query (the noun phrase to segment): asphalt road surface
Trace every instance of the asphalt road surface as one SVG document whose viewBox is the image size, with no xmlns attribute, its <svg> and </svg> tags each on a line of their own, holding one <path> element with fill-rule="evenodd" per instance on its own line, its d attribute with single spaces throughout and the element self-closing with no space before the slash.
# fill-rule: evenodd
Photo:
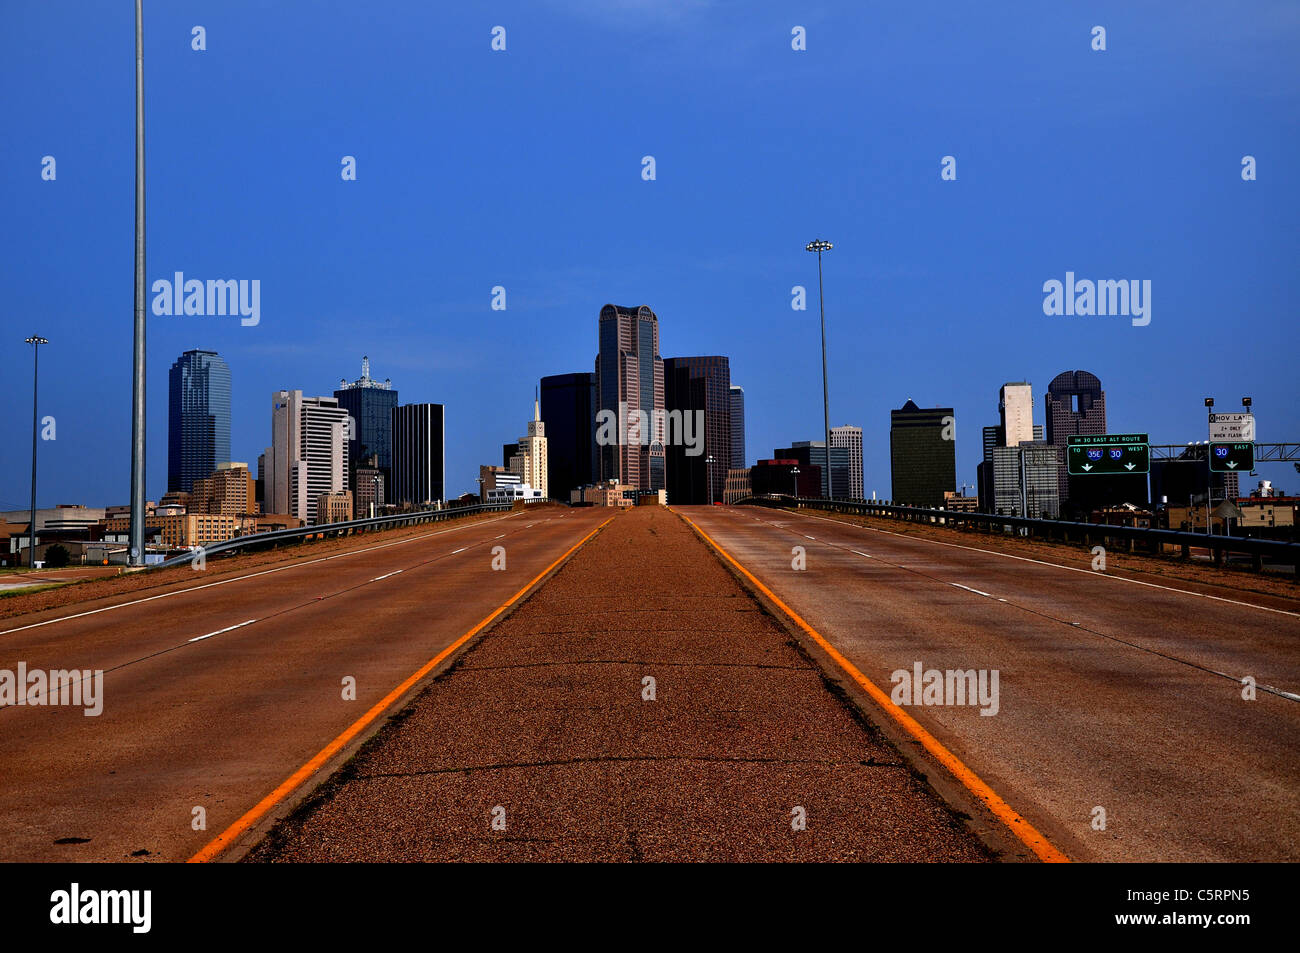
<svg viewBox="0 0 1300 953">
<path fill-rule="evenodd" d="M 165 597 L 130 596 L 0 621 L 0 670 L 103 669 L 103 712 L 94 718 L 71 706 L 11 706 L 0 708 L 0 860 L 186 860 L 259 802 L 415 671 L 481 621 L 610 515 L 606 511 L 548 509 L 455 526 L 435 524 L 417 537 L 393 542 L 358 540 L 359 549 L 317 560 L 258 567 L 241 578 L 206 584 L 203 572 Z M 492 570 L 493 546 L 505 547 L 505 570 Z M 344 699 L 344 679 L 355 679 L 355 700 Z M 117 602 L 117 608 L 78 615 Z"/>
<path fill-rule="evenodd" d="M 904 709 L 1071 859 L 1119 861 L 1300 860 L 1300 602 L 1246 594 L 1228 599 L 1180 590 L 1180 582 L 1154 577 L 1149 584 L 997 554 L 996 541 L 953 535 L 954 546 L 855 526 L 815 515 L 758 508 L 689 507 L 680 509 L 887 694 L 895 689 L 894 673 L 915 669 L 999 671 L 997 714 L 984 715 L 972 704 L 909 705 Z M 1257 681 L 1255 700 L 1243 699 L 1244 677 Z M 807 568 L 793 569 L 795 546 L 803 547 Z"/>
<path fill-rule="evenodd" d="M 657 505 L 622 512 L 513 614 L 496 626 L 309 801 L 254 850 L 249 859 L 275 861 L 578 860 L 582 861 L 989 860 L 982 843 L 879 735 L 826 687 L 819 672 L 680 518 Z"/>
</svg>

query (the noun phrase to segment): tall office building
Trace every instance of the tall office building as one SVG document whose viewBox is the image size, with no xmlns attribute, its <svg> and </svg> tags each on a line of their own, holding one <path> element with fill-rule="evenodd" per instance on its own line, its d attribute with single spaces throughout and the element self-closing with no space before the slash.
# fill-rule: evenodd
<svg viewBox="0 0 1300 953">
<path fill-rule="evenodd" d="M 543 498 L 547 497 L 549 476 L 548 455 L 548 442 L 544 423 L 541 417 L 539 400 L 535 400 L 534 417 L 527 425 L 527 435 L 517 441 L 516 451 L 507 462 L 507 468 L 519 476 L 521 482 L 536 490 L 540 490 Z"/>
<path fill-rule="evenodd" d="M 548 446 L 548 475 L 547 484 L 551 498 L 568 502 L 572 489 L 597 482 L 595 431 L 595 373 L 585 372 L 542 377 L 540 384 L 540 418 L 545 421 Z"/>
<path fill-rule="evenodd" d="M 1003 446 L 1014 447 L 1020 443 L 1034 440 L 1033 408 L 1032 387 L 1028 382 L 1010 382 L 1003 385 L 999 393 L 999 405 Z"/>
<path fill-rule="evenodd" d="M 309 524 L 316 523 L 317 502 L 320 496 L 346 492 L 348 467 L 347 413 L 333 397 L 304 398 L 300 390 L 281 390 L 273 393 L 272 445 L 266 455 L 270 468 L 271 485 L 264 489 L 268 499 L 267 508 L 271 513 L 291 515 Z"/>
<path fill-rule="evenodd" d="M 348 445 L 350 464 L 348 478 L 349 488 L 355 493 L 357 488 L 356 469 L 372 457 L 376 458 L 377 467 L 387 479 L 391 477 L 392 461 L 392 411 L 398 404 L 398 392 L 392 388 L 391 380 L 377 381 L 370 377 L 370 363 L 367 355 L 362 357 L 362 377 L 350 383 L 343 379 L 333 395 L 353 420 Z"/>
<path fill-rule="evenodd" d="M 830 429 L 830 435 L 832 448 L 839 447 L 847 448 L 849 455 L 849 473 L 848 496 L 853 499 L 863 499 L 864 489 L 863 476 L 862 431 L 859 427 L 847 425 Z"/>
<path fill-rule="evenodd" d="M 445 499 L 445 414 L 443 404 L 421 403 L 397 406 L 392 410 L 393 474 L 391 483 L 390 502 L 401 504 L 408 503 L 418 507 Z"/>
<path fill-rule="evenodd" d="M 666 489 L 663 423 L 664 399 L 664 368 L 659 353 L 659 332 L 657 316 L 648 306 L 629 308 L 607 304 L 601 310 L 599 318 L 599 351 L 595 363 L 597 412 L 608 411 L 618 423 L 616 437 L 598 446 L 599 479 L 612 479 L 640 490 Z M 643 421 L 646 426 L 628 426 Z M 603 431 L 598 428 L 598 439 Z"/>
<path fill-rule="evenodd" d="M 668 501 L 675 504 L 698 504 L 722 502 L 725 492 L 727 472 L 731 467 L 732 444 L 731 423 L 732 416 L 729 359 L 723 355 L 670 358 L 664 361 L 664 405 L 674 423 L 680 418 L 683 432 L 667 434 L 666 460 Z M 682 439 L 688 432 L 695 446 L 687 446 Z"/>
<path fill-rule="evenodd" d="M 789 447 L 775 449 L 773 456 L 779 460 L 794 460 L 804 473 L 815 468 L 819 482 L 812 484 L 818 489 L 812 495 L 820 497 L 825 495 L 825 482 L 821 475 L 827 469 L 827 452 L 824 440 L 814 441 L 796 441 Z M 831 497 L 839 499 L 848 498 L 850 486 L 850 448 L 832 446 L 830 453 L 830 477 Z M 799 476 L 800 495 L 805 495 L 804 478 Z"/>
<path fill-rule="evenodd" d="M 954 492 L 956 487 L 954 410 L 950 408 L 919 408 L 910 398 L 899 410 L 891 410 L 891 429 L 890 433 L 892 498 L 897 504 L 937 508 L 943 505 L 945 491 Z"/>
<path fill-rule="evenodd" d="M 230 461 L 230 423 L 231 379 L 229 367 L 214 351 L 190 350 L 183 353 L 171 366 L 169 374 L 168 491 L 191 492 L 195 480 L 209 476 L 219 465 Z"/>
<path fill-rule="evenodd" d="M 1058 448 L 1040 440 L 1032 441 L 1021 440 L 1016 446 L 995 446 L 991 453 L 994 493 L 992 512 L 1003 515 L 1053 519 L 1059 515 L 1059 502 L 1056 476 L 1061 453 Z"/>
<path fill-rule="evenodd" d="M 982 462 L 977 466 L 977 487 L 980 511 L 1005 515 L 1032 515 L 1040 518 L 1044 512 L 1055 518 L 1059 510 L 1059 491 L 1054 485 L 1050 493 L 1043 485 L 1045 466 L 1055 467 L 1061 455 L 1058 450 L 1044 451 L 1044 427 L 1033 423 L 1032 386 L 1026 382 L 1008 382 L 999 389 L 1000 424 L 983 428 Z"/>
<path fill-rule="evenodd" d="M 734 384 L 730 386 L 731 465 L 732 469 L 742 469 L 746 467 L 745 412 L 745 397 L 743 387 Z"/>
<path fill-rule="evenodd" d="M 1062 506 L 1069 500 L 1069 484 L 1065 449 L 1069 436 L 1106 434 L 1105 396 L 1098 378 L 1087 371 L 1077 370 L 1060 373 L 1049 385 L 1045 401 L 1047 442 L 1059 448 L 1061 461 L 1058 470 L 1058 493 Z"/>
</svg>

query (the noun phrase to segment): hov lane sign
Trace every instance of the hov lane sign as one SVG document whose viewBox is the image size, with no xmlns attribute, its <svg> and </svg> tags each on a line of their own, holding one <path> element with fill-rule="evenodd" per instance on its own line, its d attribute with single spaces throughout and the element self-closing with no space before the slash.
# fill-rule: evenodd
<svg viewBox="0 0 1300 953">
<path fill-rule="evenodd" d="M 1254 442 L 1256 438 L 1255 421 L 1253 413 L 1209 414 L 1209 440 L 1214 441 L 1239 442 Z"/>
<path fill-rule="evenodd" d="M 1214 472 L 1249 472 L 1254 469 L 1254 442 L 1211 442 L 1209 456 L 1210 470 Z"/>
</svg>

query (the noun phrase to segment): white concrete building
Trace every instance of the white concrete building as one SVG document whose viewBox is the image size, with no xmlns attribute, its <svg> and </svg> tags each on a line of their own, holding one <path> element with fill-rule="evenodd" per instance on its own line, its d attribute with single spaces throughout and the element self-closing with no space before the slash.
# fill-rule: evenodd
<svg viewBox="0 0 1300 953">
<path fill-rule="evenodd" d="M 265 486 L 266 508 L 271 513 L 292 515 L 308 524 L 315 524 L 317 500 L 321 495 L 341 493 L 347 488 L 348 456 L 348 414 L 333 397 L 304 398 L 300 390 L 280 390 L 273 394 L 272 446 L 265 452 L 270 471 L 270 483 Z"/>
<path fill-rule="evenodd" d="M 831 448 L 844 447 L 849 450 L 849 494 L 851 499 L 862 499 L 864 482 L 862 431 L 860 427 L 847 425 L 830 429 Z"/>
<path fill-rule="evenodd" d="M 1026 382 L 1010 382 L 1003 385 L 1000 391 L 999 405 L 1004 433 L 1004 447 L 1015 447 L 1024 442 L 1033 442 L 1036 438 L 1034 432 L 1032 386 Z"/>
<path fill-rule="evenodd" d="M 521 482 L 540 491 L 544 498 L 549 492 L 548 477 L 547 440 L 545 434 L 545 423 L 541 420 L 539 402 L 535 400 L 534 417 L 528 424 L 526 437 L 520 438 L 518 442 L 519 452 L 510 458 L 509 469 L 520 477 Z"/>
<path fill-rule="evenodd" d="M 533 487 L 526 483 L 513 483 L 509 484 L 501 484 L 485 491 L 485 503 L 496 503 L 522 501 L 530 503 L 543 501 L 547 498 L 541 490 Z"/>
</svg>

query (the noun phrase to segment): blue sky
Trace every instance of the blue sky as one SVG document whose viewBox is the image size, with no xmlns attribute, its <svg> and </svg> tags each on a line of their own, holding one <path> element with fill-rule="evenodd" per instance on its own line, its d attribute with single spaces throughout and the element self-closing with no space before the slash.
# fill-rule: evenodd
<svg viewBox="0 0 1300 953">
<path fill-rule="evenodd" d="M 166 369 L 188 347 L 218 349 L 233 370 L 232 455 L 251 464 L 270 439 L 270 393 L 280 387 L 327 395 L 369 355 L 375 377 L 391 377 L 403 400 L 446 403 L 449 491 L 472 490 L 477 466 L 524 432 L 539 376 L 592 369 L 600 306 L 649 304 L 660 315 L 663 356 L 724 353 L 747 395 L 749 460 L 822 430 L 815 258 L 802 249 L 815 236 L 836 242 L 825 263 L 832 423 L 864 427 L 866 488 L 889 496 L 888 412 L 907 400 L 956 408 L 959 483 L 973 484 L 982 426 L 997 422 L 997 389 L 1005 380 L 1031 380 L 1040 424 L 1045 386 L 1059 371 L 1083 368 L 1102 378 L 1112 431 L 1148 431 L 1156 443 L 1205 439 L 1203 396 L 1216 395 L 1222 411 L 1253 395 L 1261 441 L 1300 440 L 1296 374 L 1300 111 L 1300 5 L 1290 2 L 903 4 L 534 0 L 485 4 L 247 2 L 146 2 L 146 128 L 148 147 L 148 276 L 260 279 L 261 323 L 247 328 L 231 317 L 149 317 L 148 496 L 166 490 Z M 8 2 L 0 13 L 0 159 L 3 352 L 12 411 L 0 417 L 0 507 L 23 507 L 28 497 L 30 332 L 43 334 L 40 414 L 56 416 L 57 440 L 41 443 L 40 505 L 128 500 L 133 249 L 133 3 Z M 1152 319 L 1044 316 L 1042 283 L 1065 276 L 1152 281 Z M 1288 465 L 1260 471 L 1295 492 L 1300 478 Z M 809 310 L 790 309 L 792 285 L 810 289 Z M 341 156 L 357 157 L 357 182 L 340 180 Z M 1258 180 L 1241 181 L 1242 156 L 1257 157 Z M 507 288 L 507 311 L 489 310 L 494 285 Z M 957 180 L 940 180 L 942 156 L 957 158 Z M 641 180 L 641 156 L 656 157 L 657 180 Z M 493 26 L 506 27 L 507 51 L 490 50 Z M 192 26 L 206 27 L 207 51 L 191 50 Z M 807 28 L 807 51 L 791 50 L 793 26 Z M 1107 28 L 1107 51 L 1091 50 L 1093 26 Z M 44 155 L 56 157 L 57 179 L 41 180 Z"/>
</svg>

